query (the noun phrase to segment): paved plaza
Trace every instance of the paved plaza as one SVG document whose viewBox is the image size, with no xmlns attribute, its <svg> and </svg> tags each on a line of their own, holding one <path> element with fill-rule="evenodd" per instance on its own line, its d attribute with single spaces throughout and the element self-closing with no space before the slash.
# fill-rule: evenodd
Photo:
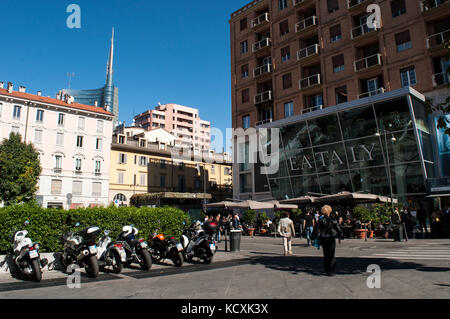
<svg viewBox="0 0 450 319">
<path fill-rule="evenodd" d="M 164 265 L 154 264 L 150 272 L 144 272 L 138 269 L 126 269 L 119 275 L 103 273 L 96 279 L 89 279 L 82 271 L 81 289 L 69 289 L 66 284 L 67 275 L 58 271 L 45 272 L 41 283 L 28 282 L 12 278 L 9 274 L 0 274 L 0 298 L 145 298 L 233 299 L 292 298 L 298 299 L 319 298 L 389 298 L 450 298 L 450 240 L 439 240 L 417 239 L 399 243 L 382 239 L 370 239 L 366 241 L 358 239 L 348 239 L 337 245 L 337 273 L 334 277 L 323 276 L 322 250 L 306 246 L 306 240 L 294 238 L 293 245 L 294 256 L 282 256 L 282 243 L 280 238 L 258 237 L 243 237 L 240 252 L 224 252 L 224 243 L 219 244 L 220 249 L 211 265 L 185 263 L 182 268 L 174 268 L 169 262 Z M 381 268 L 381 288 L 367 288 L 367 279 L 371 274 L 367 272 L 367 267 L 374 264 Z"/>
</svg>

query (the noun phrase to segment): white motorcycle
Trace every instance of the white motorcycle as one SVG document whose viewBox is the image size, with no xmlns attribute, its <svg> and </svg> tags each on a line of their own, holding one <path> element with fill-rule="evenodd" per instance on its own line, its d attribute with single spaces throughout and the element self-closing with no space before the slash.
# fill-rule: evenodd
<svg viewBox="0 0 450 319">
<path fill-rule="evenodd" d="M 39 243 L 33 243 L 31 239 L 27 236 L 29 231 L 25 230 L 21 230 L 14 233 L 13 245 L 14 255 L 14 262 L 21 272 L 23 274 L 27 276 L 32 276 L 34 281 L 40 282 L 42 278 L 42 274 L 41 267 L 45 267 L 48 262 L 48 260 L 44 258 L 41 261 L 39 251 Z M 29 224 L 29 221 L 25 221 L 25 226 Z"/>
<path fill-rule="evenodd" d="M 209 227 L 206 231 L 201 227 L 199 221 L 190 226 L 190 228 L 184 230 L 181 236 L 181 242 L 183 246 L 183 256 L 185 260 L 192 261 L 193 258 L 196 257 L 201 260 L 203 260 L 206 264 L 210 264 L 216 251 L 216 245 L 213 236 L 209 230 Z"/>
<path fill-rule="evenodd" d="M 120 274 L 123 268 L 123 264 L 127 262 L 127 257 L 124 248 L 125 243 L 121 241 L 117 241 L 113 242 L 109 236 L 110 232 L 109 230 L 105 230 L 103 235 L 100 239 L 98 246 L 98 250 L 97 255 L 99 261 L 99 265 L 101 268 L 112 267 L 112 271 L 116 274 Z"/>
</svg>

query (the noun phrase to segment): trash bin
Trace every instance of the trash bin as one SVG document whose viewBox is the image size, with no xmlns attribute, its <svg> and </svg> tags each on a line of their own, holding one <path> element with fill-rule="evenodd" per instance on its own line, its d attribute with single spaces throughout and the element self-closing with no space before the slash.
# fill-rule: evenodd
<svg viewBox="0 0 450 319">
<path fill-rule="evenodd" d="M 233 252 L 240 251 L 240 244 L 242 233 L 242 231 L 240 230 L 231 230 L 230 233 L 230 251 Z"/>
</svg>

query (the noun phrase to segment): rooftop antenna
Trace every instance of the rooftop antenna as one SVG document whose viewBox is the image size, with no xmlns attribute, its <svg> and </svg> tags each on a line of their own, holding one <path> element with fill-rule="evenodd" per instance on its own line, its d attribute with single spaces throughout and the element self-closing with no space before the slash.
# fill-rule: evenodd
<svg viewBox="0 0 450 319">
<path fill-rule="evenodd" d="M 75 76 L 75 74 L 76 73 L 72 72 L 73 73 L 67 72 L 68 82 L 68 89 L 70 89 L 71 83 L 72 76 L 73 77 Z"/>
</svg>

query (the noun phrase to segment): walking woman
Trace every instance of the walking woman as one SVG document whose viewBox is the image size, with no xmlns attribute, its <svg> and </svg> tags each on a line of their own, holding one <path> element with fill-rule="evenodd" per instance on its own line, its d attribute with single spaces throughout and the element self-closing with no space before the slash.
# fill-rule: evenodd
<svg viewBox="0 0 450 319">
<path fill-rule="evenodd" d="M 332 208 L 326 205 L 321 208 L 322 216 L 318 221 L 314 229 L 312 238 L 314 240 L 318 237 L 320 244 L 323 248 L 324 260 L 324 268 L 327 275 L 333 275 L 335 270 L 336 265 L 335 254 L 336 242 L 335 237 L 342 238 L 343 234 L 335 218 L 331 216 Z"/>
<path fill-rule="evenodd" d="M 290 255 L 292 255 L 292 244 L 291 240 L 293 235 L 295 238 L 295 232 L 294 225 L 293 221 L 289 218 L 289 214 L 287 212 L 283 212 L 282 217 L 279 222 L 278 227 L 278 231 L 282 237 L 283 239 L 284 250 L 284 254 L 285 256 Z"/>
</svg>

